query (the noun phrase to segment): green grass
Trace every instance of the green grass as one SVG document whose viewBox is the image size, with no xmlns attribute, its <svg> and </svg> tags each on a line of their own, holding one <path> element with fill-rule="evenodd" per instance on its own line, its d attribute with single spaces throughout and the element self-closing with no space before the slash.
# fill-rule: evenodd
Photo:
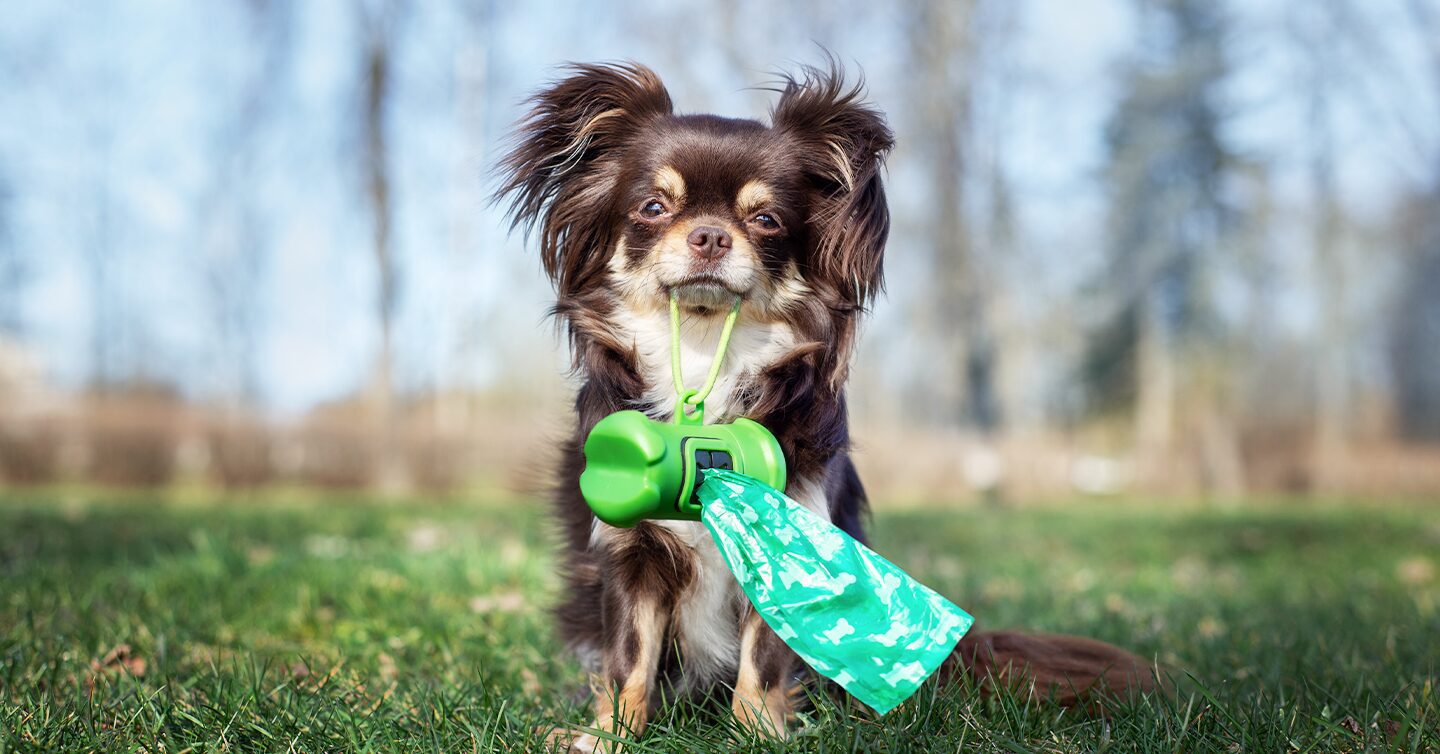
<svg viewBox="0 0 1440 754">
<path fill-rule="evenodd" d="M 0 493 L 0 751 L 539 751 L 536 727 L 587 722 L 575 695 L 584 679 L 552 638 L 545 612 L 556 586 L 542 505 L 332 500 L 191 501 L 141 496 Z M 1346 509 L 1277 504 L 1233 509 L 1078 503 L 1027 510 L 913 510 L 882 513 L 874 523 L 877 549 L 978 616 L 983 624 L 1080 633 L 1130 647 L 1175 671 L 1180 692 L 1119 709 L 1106 721 L 1002 696 L 984 700 L 963 688 L 926 689 L 884 719 L 819 697 L 788 745 L 737 743 L 724 715 L 690 705 L 671 705 L 654 721 L 637 752 L 775 751 L 1174 751 L 1440 751 L 1440 573 L 1440 507 L 1411 504 Z"/>
</svg>

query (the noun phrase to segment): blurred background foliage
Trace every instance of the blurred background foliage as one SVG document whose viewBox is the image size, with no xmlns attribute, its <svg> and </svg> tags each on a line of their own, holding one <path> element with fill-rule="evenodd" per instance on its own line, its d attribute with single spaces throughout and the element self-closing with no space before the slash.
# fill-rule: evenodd
<svg viewBox="0 0 1440 754">
<path fill-rule="evenodd" d="M 134 3 L 13 2 L 0 22 L 0 448 L 0 480 L 13 485 L 76 481 L 144 487 L 196 482 L 241 489 L 293 484 L 386 490 L 535 489 L 551 441 L 563 434 L 569 387 L 537 260 L 488 202 L 493 164 L 526 96 L 567 61 L 634 59 L 658 69 L 682 109 L 763 118 L 777 73 L 833 52 L 859 74 L 899 135 L 888 173 L 895 228 L 888 254 L 889 288 L 867 328 L 851 391 L 863 472 L 878 499 L 1022 499 L 1083 493 L 1236 497 L 1247 494 L 1424 495 L 1440 492 L 1440 14 L 1435 0 L 1215 2 L 1211 0 L 1009 0 L 668 3 L 343 0 Z"/>
</svg>

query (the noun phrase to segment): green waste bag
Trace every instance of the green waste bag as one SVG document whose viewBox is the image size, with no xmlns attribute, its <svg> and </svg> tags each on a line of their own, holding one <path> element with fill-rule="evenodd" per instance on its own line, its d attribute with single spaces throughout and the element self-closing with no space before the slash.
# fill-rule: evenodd
<svg viewBox="0 0 1440 754">
<path fill-rule="evenodd" d="M 806 663 L 882 715 L 912 695 L 943 662 L 974 622 L 970 615 L 848 535 L 763 482 L 728 470 L 705 470 L 698 492 L 704 521 L 731 571 L 762 618 Z"/>
</svg>

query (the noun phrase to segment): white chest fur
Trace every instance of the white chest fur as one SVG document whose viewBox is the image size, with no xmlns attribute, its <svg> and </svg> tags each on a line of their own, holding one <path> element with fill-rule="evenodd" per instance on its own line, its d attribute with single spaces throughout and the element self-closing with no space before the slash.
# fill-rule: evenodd
<svg viewBox="0 0 1440 754">
<path fill-rule="evenodd" d="M 713 390 L 706 401 L 706 415 L 710 422 L 734 419 L 737 407 L 732 404 L 737 388 L 788 353 L 796 344 L 795 334 L 788 324 L 755 322 L 743 310 L 735 326 Z M 614 324 L 621 336 L 633 338 L 640 372 L 646 383 L 645 403 L 651 408 L 652 416 L 668 414 L 676 399 L 672 369 L 671 327 L 668 311 L 658 309 L 638 310 L 625 305 L 618 310 Z M 711 368 L 724 324 L 723 313 L 703 317 L 682 312 L 680 345 L 683 383 L 687 388 L 700 389 Z"/>
</svg>

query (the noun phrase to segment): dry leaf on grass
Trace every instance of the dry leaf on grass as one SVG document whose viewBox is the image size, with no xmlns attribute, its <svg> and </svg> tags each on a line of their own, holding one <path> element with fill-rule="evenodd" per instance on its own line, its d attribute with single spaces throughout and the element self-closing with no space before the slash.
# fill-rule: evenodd
<svg viewBox="0 0 1440 754">
<path fill-rule="evenodd" d="M 526 667 L 521 670 L 520 677 L 522 690 L 528 695 L 533 697 L 538 696 L 542 693 L 543 689 L 539 679 L 532 669 Z"/>
<path fill-rule="evenodd" d="M 122 643 L 114 647 L 100 659 L 92 660 L 86 680 L 86 687 L 92 689 L 101 675 L 116 675 L 123 672 L 135 677 L 141 677 L 145 675 L 148 665 L 145 659 L 134 652 L 128 643 Z"/>
<path fill-rule="evenodd" d="M 508 591 L 479 596 L 470 600 L 469 605 L 472 612 L 479 613 L 504 612 L 508 613 L 519 612 L 527 607 L 528 601 L 520 591 Z"/>
<path fill-rule="evenodd" d="M 398 669 L 395 661 L 388 653 L 380 652 L 377 659 L 379 675 L 385 682 L 393 682 L 398 675 Z"/>
<path fill-rule="evenodd" d="M 1416 556 L 1400 562 L 1396 568 L 1396 574 L 1400 581 L 1408 586 L 1421 586 L 1429 583 L 1435 578 L 1436 570 L 1432 562 L 1423 556 Z"/>
</svg>

